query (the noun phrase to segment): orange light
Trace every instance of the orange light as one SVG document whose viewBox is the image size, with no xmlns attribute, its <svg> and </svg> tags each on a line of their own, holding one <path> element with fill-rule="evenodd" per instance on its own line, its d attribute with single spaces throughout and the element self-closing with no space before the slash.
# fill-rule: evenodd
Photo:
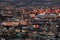
<svg viewBox="0 0 60 40">
<path fill-rule="evenodd" d="M 46 9 L 45 12 L 47 13 L 51 13 L 51 9 Z"/>
<path fill-rule="evenodd" d="M 58 15 L 60 13 L 60 9 L 56 9 L 55 11 Z"/>
<path fill-rule="evenodd" d="M 31 19 L 32 18 L 35 18 L 35 14 L 30 14 Z"/>
<path fill-rule="evenodd" d="M 33 25 L 33 28 L 37 29 L 38 27 L 38 25 Z"/>
<path fill-rule="evenodd" d="M 38 12 L 40 14 L 45 12 L 45 10 L 43 9 L 39 9 Z"/>
</svg>

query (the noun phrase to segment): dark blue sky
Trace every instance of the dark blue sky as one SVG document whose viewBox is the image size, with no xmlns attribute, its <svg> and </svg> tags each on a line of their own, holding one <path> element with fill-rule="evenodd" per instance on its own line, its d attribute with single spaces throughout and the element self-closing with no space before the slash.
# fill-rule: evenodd
<svg viewBox="0 0 60 40">
<path fill-rule="evenodd" d="M 28 4 L 28 5 L 34 3 L 38 3 L 40 4 L 35 4 L 33 5 L 38 5 L 49 6 L 55 5 L 56 6 L 60 6 L 60 0 L 2 0 L 2 2 L 12 3 L 13 4 L 20 5 L 21 1 L 22 2 L 25 4 L 23 5 Z"/>
</svg>

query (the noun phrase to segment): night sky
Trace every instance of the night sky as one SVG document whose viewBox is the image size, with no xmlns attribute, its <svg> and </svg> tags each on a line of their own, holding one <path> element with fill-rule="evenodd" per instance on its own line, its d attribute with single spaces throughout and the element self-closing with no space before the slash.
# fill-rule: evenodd
<svg viewBox="0 0 60 40">
<path fill-rule="evenodd" d="M 19 6 L 25 6 L 30 5 L 43 6 L 60 6 L 60 0 L 1 0 L 1 2 L 5 2 L 11 4 L 13 4 Z"/>
</svg>

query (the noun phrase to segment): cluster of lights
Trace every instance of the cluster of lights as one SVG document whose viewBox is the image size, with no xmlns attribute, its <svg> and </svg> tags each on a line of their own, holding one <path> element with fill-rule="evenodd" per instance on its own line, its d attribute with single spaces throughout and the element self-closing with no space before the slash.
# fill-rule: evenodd
<svg viewBox="0 0 60 40">
<path fill-rule="evenodd" d="M 38 9 L 40 10 L 34 9 L 33 12 L 36 13 L 42 14 L 41 13 L 43 14 L 44 13 L 54 13 L 59 14 L 60 13 L 60 9 Z"/>
</svg>

